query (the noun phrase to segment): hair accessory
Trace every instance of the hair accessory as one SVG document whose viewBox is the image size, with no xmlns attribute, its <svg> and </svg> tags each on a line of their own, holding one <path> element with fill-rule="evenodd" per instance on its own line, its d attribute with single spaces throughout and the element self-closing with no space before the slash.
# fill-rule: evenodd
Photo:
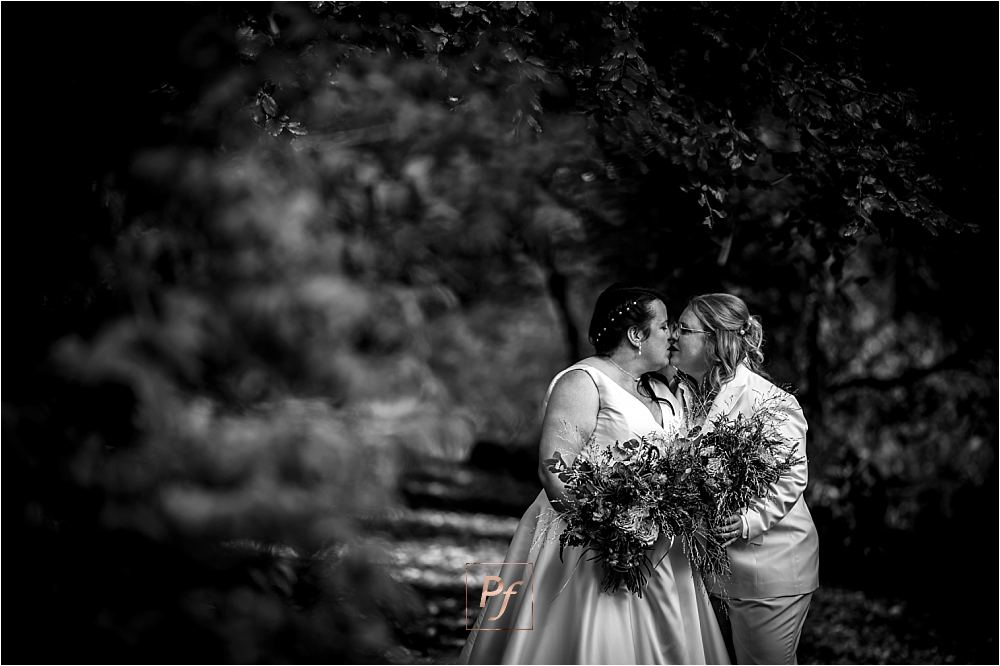
<svg viewBox="0 0 1000 666">
<path fill-rule="evenodd" d="M 639 304 L 637 299 L 625 303 L 619 306 L 609 314 L 608 321 L 608 325 L 604 326 L 595 336 L 595 340 L 599 340 L 617 318 L 630 311 L 635 306 Z"/>
</svg>

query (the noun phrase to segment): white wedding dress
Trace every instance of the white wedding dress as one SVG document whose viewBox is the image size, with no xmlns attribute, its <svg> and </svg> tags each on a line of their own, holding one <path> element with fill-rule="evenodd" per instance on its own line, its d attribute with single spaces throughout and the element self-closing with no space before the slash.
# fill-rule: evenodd
<svg viewBox="0 0 1000 666">
<path fill-rule="evenodd" d="M 652 562 L 656 564 L 641 598 L 623 589 L 612 595 L 601 591 L 602 565 L 579 548 L 567 548 L 561 562 L 558 539 L 562 526 L 543 490 L 519 521 L 504 561 L 510 563 L 532 562 L 534 571 L 522 594 L 510 596 L 503 618 L 505 629 L 482 630 L 494 626 L 486 619 L 497 616 L 504 600 L 503 594 L 491 597 L 469 635 L 460 658 L 460 663 L 531 664 L 542 663 L 667 664 L 730 664 L 720 628 L 703 585 L 695 578 L 686 555 L 662 536 L 653 552 Z M 682 419 L 681 406 L 666 386 L 653 381 L 655 394 L 671 402 L 661 404 L 665 424 L 658 423 L 646 406 L 601 371 L 583 361 L 557 374 L 548 388 L 546 403 L 556 381 L 567 372 L 581 369 L 591 377 L 599 390 L 600 403 L 595 434 L 597 442 L 609 445 L 656 431 L 677 429 Z M 524 566 L 508 564 L 499 572 L 504 581 L 524 570 Z M 469 593 L 470 606 L 479 607 L 479 596 Z"/>
</svg>

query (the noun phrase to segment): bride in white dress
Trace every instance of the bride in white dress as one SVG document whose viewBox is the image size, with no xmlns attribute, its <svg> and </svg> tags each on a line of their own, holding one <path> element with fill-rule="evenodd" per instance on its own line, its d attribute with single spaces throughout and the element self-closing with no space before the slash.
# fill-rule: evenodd
<svg viewBox="0 0 1000 666">
<path fill-rule="evenodd" d="M 500 571 L 501 579 L 509 582 L 519 563 L 532 563 L 532 573 L 521 594 L 492 596 L 482 610 L 461 654 L 461 663 L 530 664 L 534 663 L 681 664 L 729 664 L 724 641 L 707 595 L 681 548 L 662 536 L 650 557 L 655 565 L 641 599 L 624 588 L 612 594 L 601 591 L 602 565 L 579 547 L 566 548 L 561 561 L 558 537 L 564 525 L 551 505 L 565 492 L 561 482 L 540 463 L 558 451 L 570 464 L 591 434 L 602 446 L 658 431 L 674 432 L 682 421 L 681 405 L 655 372 L 668 364 L 671 331 L 663 298 L 656 290 L 614 284 L 599 296 L 588 333 L 597 353 L 558 373 L 548 388 L 539 454 L 539 474 L 544 488 L 520 520 Z M 478 607 L 479 598 L 470 594 L 470 605 Z M 501 614 L 502 624 L 490 622 Z M 566 437 L 576 431 L 580 437 Z"/>
</svg>

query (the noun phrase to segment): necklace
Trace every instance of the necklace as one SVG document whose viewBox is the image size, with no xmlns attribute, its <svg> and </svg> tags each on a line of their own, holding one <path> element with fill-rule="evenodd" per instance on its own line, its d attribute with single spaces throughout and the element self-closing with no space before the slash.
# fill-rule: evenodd
<svg viewBox="0 0 1000 666">
<path fill-rule="evenodd" d="M 641 381 L 640 377 L 634 375 L 626 370 L 609 356 L 606 356 L 607 360 L 618 369 L 623 373 L 628 376 L 632 379 L 637 383 Z"/>
</svg>

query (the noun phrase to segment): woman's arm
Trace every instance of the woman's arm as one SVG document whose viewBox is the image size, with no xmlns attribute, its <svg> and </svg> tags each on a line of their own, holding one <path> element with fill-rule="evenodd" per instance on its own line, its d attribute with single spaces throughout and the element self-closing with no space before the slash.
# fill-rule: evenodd
<svg viewBox="0 0 1000 666">
<path fill-rule="evenodd" d="M 557 507 L 564 494 L 564 484 L 558 477 L 547 469 L 544 461 L 554 457 L 557 450 L 568 465 L 573 462 L 595 429 L 600 402 L 598 390 L 594 382 L 584 370 L 574 370 L 567 373 L 560 378 L 553 389 L 548 402 L 543 420 L 539 451 L 538 476 L 551 503 Z"/>
</svg>

